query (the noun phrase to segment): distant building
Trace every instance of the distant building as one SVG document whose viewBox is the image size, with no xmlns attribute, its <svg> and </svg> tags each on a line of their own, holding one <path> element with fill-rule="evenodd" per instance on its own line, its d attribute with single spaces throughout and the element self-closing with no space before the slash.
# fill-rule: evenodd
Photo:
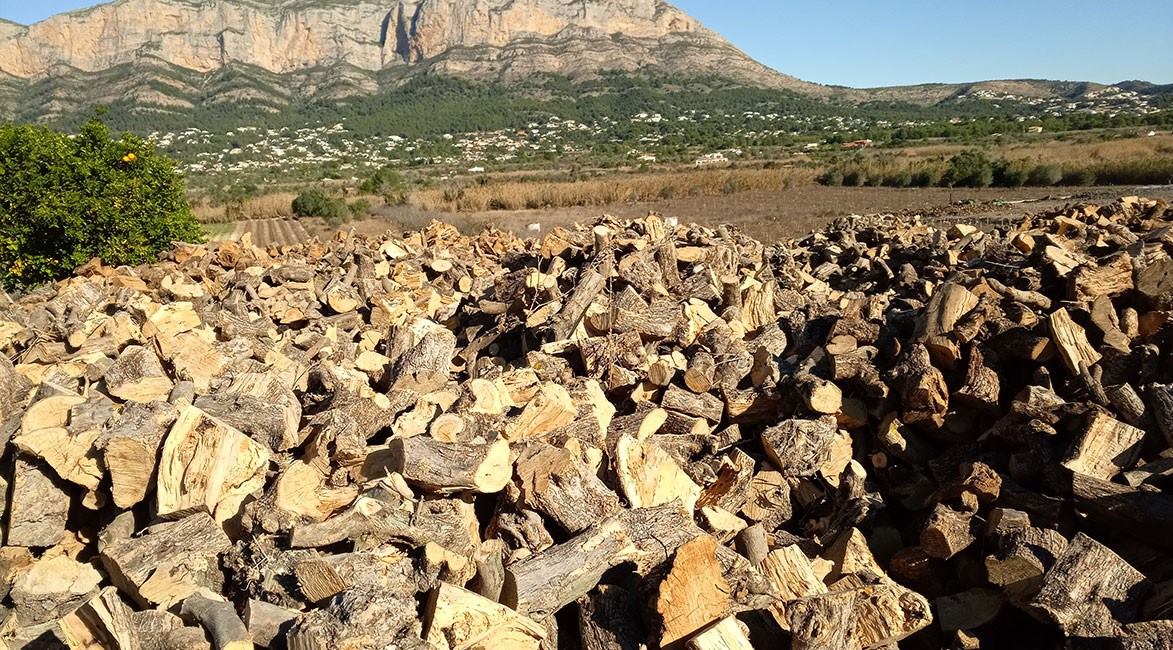
<svg viewBox="0 0 1173 650">
<path fill-rule="evenodd" d="M 874 142 L 869 139 L 865 139 L 846 143 L 843 145 L 844 149 L 862 149 L 874 147 Z"/>
<path fill-rule="evenodd" d="M 1044 127 L 1040 126 L 1032 126 L 1027 128 L 1027 133 L 1032 134 L 1040 134 L 1044 132 Z"/>
<path fill-rule="evenodd" d="M 717 152 L 719 153 L 711 153 L 703 155 L 695 161 L 695 166 L 699 168 L 709 166 L 728 163 L 729 161 L 725 154 Z"/>
<path fill-rule="evenodd" d="M 486 171 L 484 167 L 476 166 L 478 167 L 472 167 L 468 169 L 468 173 L 473 174 L 482 174 Z"/>
<path fill-rule="evenodd" d="M 657 156 L 653 154 L 643 154 L 639 156 L 638 155 L 637 160 L 641 162 L 646 162 L 653 163 L 657 162 Z"/>
</svg>

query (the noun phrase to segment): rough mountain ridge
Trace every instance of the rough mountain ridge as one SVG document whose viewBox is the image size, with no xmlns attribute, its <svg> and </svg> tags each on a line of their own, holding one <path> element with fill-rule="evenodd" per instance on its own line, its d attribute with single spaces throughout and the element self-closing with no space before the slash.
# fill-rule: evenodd
<svg viewBox="0 0 1173 650">
<path fill-rule="evenodd" d="M 255 0 L 119 0 L 109 4 L 56 16 L 30 26 L 0 25 L 0 73 L 33 82 L 72 71 L 91 74 L 150 61 L 206 75 L 232 65 L 251 66 L 270 73 L 285 74 L 341 65 L 372 73 L 415 67 L 509 80 L 544 72 L 580 75 L 607 69 L 633 70 L 649 66 L 675 72 L 714 72 L 772 86 L 795 81 L 762 66 L 673 6 L 661 0 L 343 0 L 259 2 Z"/>
</svg>

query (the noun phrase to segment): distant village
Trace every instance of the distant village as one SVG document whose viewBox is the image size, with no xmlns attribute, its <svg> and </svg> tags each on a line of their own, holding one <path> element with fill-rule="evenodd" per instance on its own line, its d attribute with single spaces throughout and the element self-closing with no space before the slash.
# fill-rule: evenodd
<svg viewBox="0 0 1173 650">
<path fill-rule="evenodd" d="M 588 124 L 552 116 L 519 129 L 408 138 L 393 134 L 381 138 L 357 137 L 342 123 L 300 128 L 265 129 L 245 125 L 224 133 L 214 133 L 196 128 L 150 135 L 158 147 L 182 161 L 182 171 L 191 176 L 215 177 L 251 173 L 265 180 L 285 179 L 298 171 L 329 169 L 340 178 L 359 178 L 385 166 L 436 168 L 446 176 L 483 174 L 494 168 L 545 158 L 588 153 L 600 143 L 626 148 L 625 159 L 634 166 L 664 163 L 666 149 L 676 161 L 700 168 L 726 166 L 744 155 L 739 147 L 694 152 L 684 159 L 669 143 L 679 142 L 688 129 L 704 124 L 718 128 L 725 139 L 737 142 L 784 140 L 797 141 L 793 148 L 798 154 L 829 148 L 864 149 L 879 145 L 869 139 L 844 141 L 842 135 L 869 129 L 924 126 L 926 122 L 892 122 L 834 115 L 815 116 L 747 111 L 740 114 L 688 112 L 672 117 L 653 112 L 638 112 L 624 123 L 608 118 Z M 1031 107 L 1032 114 L 1017 116 L 1024 133 L 1041 133 L 1044 128 L 1029 123 L 1077 113 L 1110 115 L 1123 111 L 1148 115 L 1160 111 L 1137 93 L 1110 86 L 1079 101 L 1034 98 L 981 91 L 957 97 L 955 101 L 1013 102 Z M 954 124 L 966 121 L 955 117 Z"/>
</svg>

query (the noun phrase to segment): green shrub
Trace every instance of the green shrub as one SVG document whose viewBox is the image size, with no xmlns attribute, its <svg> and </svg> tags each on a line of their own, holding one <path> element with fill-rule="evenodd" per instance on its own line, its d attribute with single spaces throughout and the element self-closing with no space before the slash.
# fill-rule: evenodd
<svg viewBox="0 0 1173 650">
<path fill-rule="evenodd" d="M 361 184 L 360 189 L 363 192 L 383 197 L 386 203 L 390 205 L 401 205 L 406 203 L 408 199 L 408 187 L 400 172 L 394 168 L 386 166 L 375 172 Z"/>
<path fill-rule="evenodd" d="M 832 168 L 823 173 L 818 180 L 820 184 L 827 186 L 842 186 L 844 183 L 844 175 L 842 170 L 837 168 Z"/>
<path fill-rule="evenodd" d="M 983 152 L 975 150 L 968 150 L 955 155 L 950 161 L 942 180 L 945 185 L 952 187 L 987 187 L 993 184 L 994 178 L 994 165 Z"/>
<path fill-rule="evenodd" d="M 995 166 L 994 184 L 999 186 L 1016 188 L 1025 186 L 1029 179 L 1029 170 L 1022 165 L 1004 160 L 1000 160 Z"/>
<path fill-rule="evenodd" d="M 941 184 L 942 180 L 942 174 L 940 170 L 935 167 L 927 166 L 912 173 L 912 186 L 925 188 L 928 187 L 935 187 Z"/>
<path fill-rule="evenodd" d="M 311 188 L 304 191 L 295 198 L 292 204 L 293 213 L 300 217 L 322 218 L 329 225 L 336 226 L 346 222 L 352 217 L 351 208 L 340 198 L 335 197 L 322 188 Z"/>
<path fill-rule="evenodd" d="M 853 168 L 846 171 L 843 176 L 843 185 L 851 187 L 862 187 L 867 181 L 867 174 L 861 169 L 857 168 Z"/>
<path fill-rule="evenodd" d="M 884 180 L 884 185 L 891 187 L 906 188 L 913 184 L 913 174 L 909 169 L 905 169 L 893 173 L 887 176 Z"/>
<path fill-rule="evenodd" d="M 1031 169 L 1028 180 L 1028 184 L 1032 186 L 1053 186 L 1057 184 L 1062 180 L 1063 174 L 1060 168 L 1054 165 L 1040 164 Z"/>
<path fill-rule="evenodd" d="M 114 140 L 105 124 L 92 119 L 74 137 L 33 126 L 0 125 L 0 283 L 8 287 L 28 286 L 60 278 L 96 256 L 111 265 L 136 265 L 151 261 L 175 241 L 198 242 L 204 238 L 185 198 L 185 183 L 170 160 L 156 153 L 152 145 L 130 134 Z"/>
<path fill-rule="evenodd" d="M 350 203 L 349 210 L 352 216 L 358 218 L 369 216 L 372 207 L 370 201 L 364 198 L 360 198 Z"/>
<path fill-rule="evenodd" d="M 1070 170 L 1063 173 L 1060 183 L 1065 186 L 1082 187 L 1094 186 L 1097 181 L 1097 176 L 1094 170 L 1085 168 L 1084 169 Z"/>
</svg>

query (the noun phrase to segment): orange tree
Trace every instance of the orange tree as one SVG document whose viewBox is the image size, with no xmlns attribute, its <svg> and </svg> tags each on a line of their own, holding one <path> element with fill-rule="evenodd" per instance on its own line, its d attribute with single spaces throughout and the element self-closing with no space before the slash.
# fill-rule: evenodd
<svg viewBox="0 0 1173 650">
<path fill-rule="evenodd" d="M 0 125 L 0 283 L 10 288 L 32 285 L 64 277 L 95 256 L 107 263 L 135 265 L 150 261 L 175 241 L 198 242 L 204 236 L 186 201 L 184 183 L 173 163 L 140 138 L 128 134 L 114 139 L 105 125 L 94 119 L 83 126 L 77 135 L 67 135 L 32 125 Z"/>
</svg>

